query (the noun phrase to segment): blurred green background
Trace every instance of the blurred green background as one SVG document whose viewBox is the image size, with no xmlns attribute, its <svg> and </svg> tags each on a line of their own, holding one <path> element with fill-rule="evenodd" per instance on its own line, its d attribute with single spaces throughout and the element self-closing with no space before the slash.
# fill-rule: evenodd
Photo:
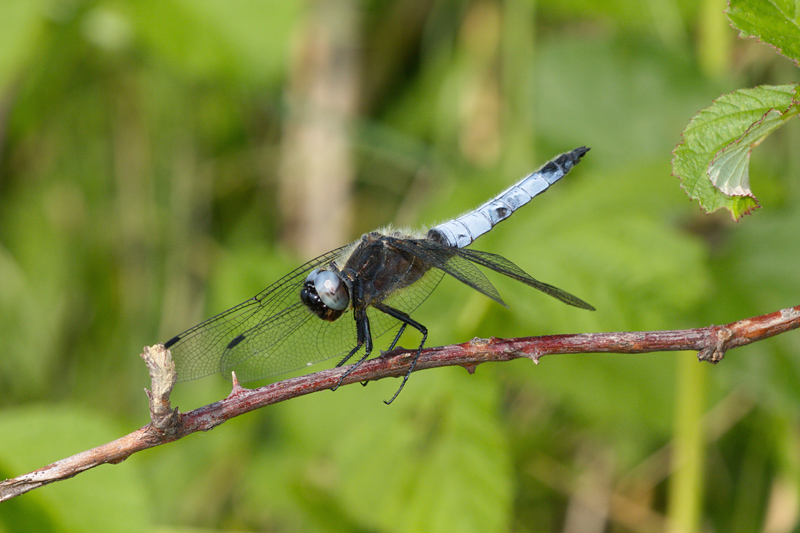
<svg viewBox="0 0 800 533">
<path fill-rule="evenodd" d="M 509 310 L 447 279 L 414 316 L 430 328 L 429 346 L 461 342 L 476 337 L 696 327 L 723 323 L 799 304 L 800 131 L 794 123 L 756 149 L 750 176 L 763 208 L 735 225 L 726 214 L 704 215 L 670 174 L 671 153 L 690 117 L 723 92 L 763 83 L 799 81 L 796 67 L 756 41 L 739 41 L 724 16 L 725 2 L 572 0 L 254 1 L 171 0 L 113 1 L 0 0 L 0 378 L 0 477 L 12 477 L 124 435 L 148 422 L 147 373 L 139 351 L 255 294 L 302 262 L 383 225 L 426 227 L 472 208 L 558 153 L 586 144 L 593 149 L 570 176 L 480 241 L 476 248 L 505 255 L 536 277 L 592 302 L 598 312 L 579 311 L 491 274 Z M 0 504 L 0 530 L 79 531 L 663 531 L 798 531 L 800 514 L 800 333 L 792 333 L 731 352 L 717 367 L 698 363 L 694 353 L 550 356 L 535 368 L 528 360 L 481 365 L 473 376 L 457 367 L 415 373 L 393 406 L 384 405 L 399 383 L 391 379 L 304 397 L 240 417 L 210 432 L 157 448 Z M 185 411 L 223 398 L 231 386 L 219 376 L 178 385 L 172 400 Z"/>
</svg>

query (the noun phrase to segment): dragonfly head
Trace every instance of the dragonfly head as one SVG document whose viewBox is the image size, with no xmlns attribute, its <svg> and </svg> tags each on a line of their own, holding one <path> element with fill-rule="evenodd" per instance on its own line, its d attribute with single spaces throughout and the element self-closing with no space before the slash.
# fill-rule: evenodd
<svg viewBox="0 0 800 533">
<path fill-rule="evenodd" d="M 347 285 L 334 271 L 315 269 L 307 276 L 300 293 L 301 300 L 311 311 L 324 320 L 333 321 L 340 317 L 348 307 L 350 303 L 350 298 Z"/>
</svg>

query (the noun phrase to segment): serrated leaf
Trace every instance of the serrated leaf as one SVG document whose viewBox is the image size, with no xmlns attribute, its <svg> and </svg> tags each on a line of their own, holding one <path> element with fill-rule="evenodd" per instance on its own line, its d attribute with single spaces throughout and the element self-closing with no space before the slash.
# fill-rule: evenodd
<svg viewBox="0 0 800 533">
<path fill-rule="evenodd" d="M 752 149 L 783 123 L 783 113 L 772 108 L 761 119 L 755 123 L 737 140 L 720 151 L 709 166 L 709 176 L 713 185 L 728 196 L 754 196 L 750 188 L 749 179 L 749 162 Z"/>
<path fill-rule="evenodd" d="M 724 207 L 737 219 L 758 206 L 757 200 L 750 190 L 748 171 L 750 150 L 784 122 L 798 113 L 797 84 L 765 86 L 738 90 L 720 97 L 693 118 L 683 133 L 684 140 L 674 149 L 673 174 L 682 179 L 682 186 L 690 197 L 698 200 L 706 211 L 712 212 Z M 745 192 L 739 195 L 738 190 Z"/>
<path fill-rule="evenodd" d="M 726 13 L 735 27 L 740 30 L 740 36 L 754 37 L 775 47 L 780 53 L 794 60 L 796 64 L 800 64 L 800 4 L 794 0 L 773 0 L 769 2 L 762 0 L 730 0 Z"/>
</svg>

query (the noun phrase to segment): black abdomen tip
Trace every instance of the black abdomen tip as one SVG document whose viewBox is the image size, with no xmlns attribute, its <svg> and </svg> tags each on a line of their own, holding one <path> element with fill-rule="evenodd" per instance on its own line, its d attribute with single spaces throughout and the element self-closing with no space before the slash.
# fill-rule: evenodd
<svg viewBox="0 0 800 533">
<path fill-rule="evenodd" d="M 571 153 L 576 160 L 576 161 L 583 157 L 590 149 L 591 148 L 583 146 L 573 150 Z"/>
</svg>

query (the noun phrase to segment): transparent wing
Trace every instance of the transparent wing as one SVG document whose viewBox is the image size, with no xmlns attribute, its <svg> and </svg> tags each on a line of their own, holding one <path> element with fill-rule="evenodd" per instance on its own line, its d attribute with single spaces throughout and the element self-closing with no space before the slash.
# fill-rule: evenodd
<svg viewBox="0 0 800 533">
<path fill-rule="evenodd" d="M 349 253 L 352 244 L 329 252 L 303 265 L 285 276 L 252 298 L 193 327 L 166 342 L 165 346 L 171 350 L 176 366 L 179 381 L 188 381 L 229 369 L 245 360 L 242 350 L 233 350 L 236 354 L 228 354 L 228 347 L 235 339 L 239 339 L 238 346 L 251 337 L 240 338 L 250 331 L 258 331 L 261 337 L 258 344 L 262 350 L 280 343 L 288 332 L 298 331 L 304 324 L 313 323 L 309 318 L 315 318 L 317 322 L 329 324 L 315 317 L 300 303 L 299 294 L 306 277 L 311 270 L 332 261 L 339 261 Z M 344 316 L 336 322 L 349 322 L 354 331 L 353 323 Z M 306 363 L 299 363 L 299 367 Z"/>
<path fill-rule="evenodd" d="M 438 285 L 445 274 L 442 270 L 431 268 L 424 276 L 408 287 L 396 289 L 390 292 L 388 297 L 384 299 L 383 303 L 409 315 L 421 305 Z M 401 323 L 394 318 L 369 306 L 367 314 L 370 320 L 373 337 L 377 337 L 396 327 Z"/>
<path fill-rule="evenodd" d="M 463 258 L 473 262 L 519 281 L 536 289 L 569 305 L 589 310 L 595 310 L 594 307 L 581 299 L 559 288 L 537 280 L 532 277 L 511 261 L 501 256 L 483 251 L 468 249 L 457 249 L 456 253 Z"/>
<path fill-rule="evenodd" d="M 321 320 L 298 300 L 277 315 L 242 334 L 240 342 L 227 350 L 220 363 L 221 370 L 226 373 L 233 369 L 241 382 L 251 381 L 299 369 L 335 357 L 343 357 L 357 345 L 356 325 L 351 309 L 333 322 Z M 387 291 L 387 297 L 383 302 L 408 314 L 414 311 L 437 286 L 444 273 L 438 270 L 432 270 L 409 287 Z M 373 340 L 400 325 L 398 320 L 369 306 L 367 312 Z M 363 348 L 354 354 L 353 360 L 358 360 Z"/>
<path fill-rule="evenodd" d="M 481 271 L 468 260 L 463 258 L 458 254 L 463 250 L 443 245 L 428 239 L 395 239 L 391 239 L 391 245 L 418 257 L 431 267 L 438 269 L 450 275 L 501 304 L 505 304 L 496 289 Z"/>
<path fill-rule="evenodd" d="M 577 297 L 549 284 L 537 280 L 529 275 L 511 261 L 499 255 L 472 249 L 450 247 L 429 239 L 418 239 L 408 240 L 394 239 L 391 244 L 415 255 L 433 267 L 438 268 L 503 305 L 505 305 L 495 288 L 475 264 L 488 268 L 532 287 L 569 305 L 594 311 L 594 307 Z"/>
<path fill-rule="evenodd" d="M 251 299 L 205 321 L 168 341 L 164 344 L 171 349 L 180 381 L 187 381 L 218 372 L 229 378 L 229 371 L 234 370 L 243 383 L 303 368 L 333 357 L 343 357 L 357 345 L 356 326 L 351 309 L 332 322 L 321 320 L 300 301 L 300 291 L 309 271 L 336 261 L 341 267 L 357 242 L 332 251 L 309 262 L 290 273 Z M 480 251 L 448 247 L 429 239 L 386 237 L 388 244 L 420 259 L 429 268 L 421 278 L 408 285 L 407 273 L 398 273 L 394 282 L 389 284 L 382 302 L 409 315 L 430 295 L 446 273 L 505 306 L 497 291 L 476 265 L 483 266 L 529 285 L 568 304 L 587 309 L 594 309 L 589 304 L 562 290 L 534 279 L 510 261 L 500 256 Z M 373 339 L 398 326 L 396 319 L 368 306 L 367 311 Z"/>
<path fill-rule="evenodd" d="M 355 243 L 332 251 L 303 265 L 252 298 L 199 324 L 164 343 L 172 352 L 180 381 L 188 381 L 219 372 L 229 379 L 231 370 L 235 371 L 239 380 L 244 383 L 296 370 L 335 357 L 343 357 L 357 345 L 356 326 L 351 309 L 333 322 L 322 320 L 300 302 L 299 293 L 310 270 L 335 261 L 342 265 Z M 443 271 L 432 270 L 411 286 L 387 292 L 385 303 L 408 314 L 414 311 L 436 287 L 443 276 Z M 373 339 L 397 327 L 400 323 L 394 318 L 369 306 L 367 310 Z"/>
<path fill-rule="evenodd" d="M 331 322 L 322 320 L 301 303 L 298 296 L 297 301 L 269 320 L 261 323 L 241 335 L 239 343 L 225 350 L 218 369 L 228 377 L 231 370 L 235 371 L 240 381 L 247 382 L 303 368 L 338 355 L 344 355 L 356 346 L 356 328 L 352 311 L 348 311 L 336 320 Z"/>
</svg>

